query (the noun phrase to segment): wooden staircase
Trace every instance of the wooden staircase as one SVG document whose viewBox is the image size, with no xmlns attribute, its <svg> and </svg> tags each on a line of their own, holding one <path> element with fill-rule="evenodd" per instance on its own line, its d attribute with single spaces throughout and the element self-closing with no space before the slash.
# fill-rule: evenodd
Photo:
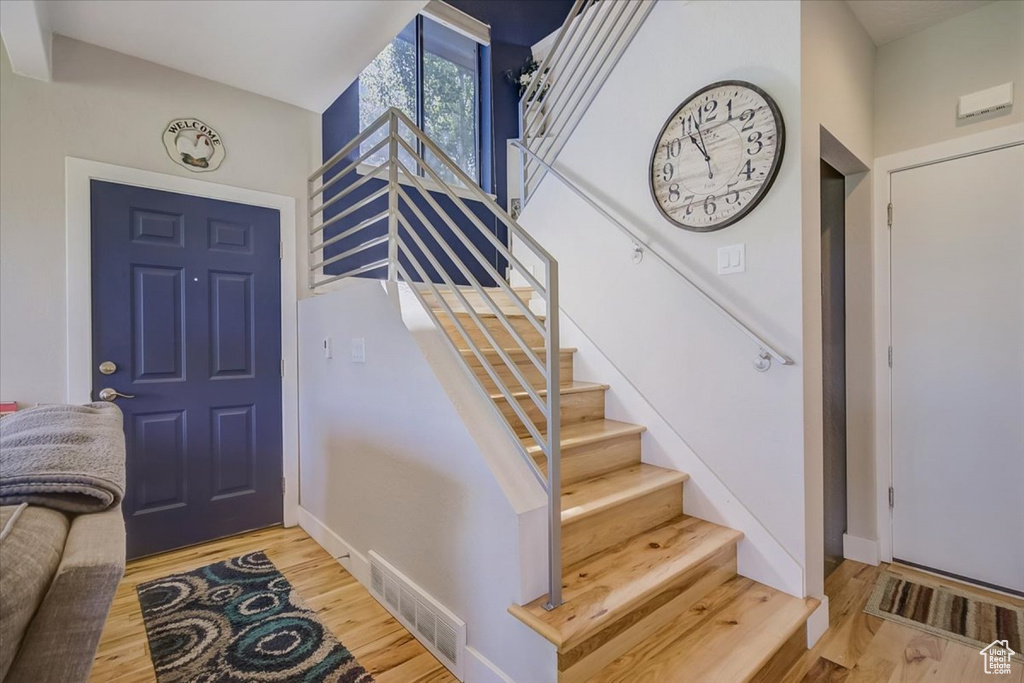
<svg viewBox="0 0 1024 683">
<path fill-rule="evenodd" d="M 559 682 L 595 681 L 708 682 L 773 681 L 805 650 L 805 622 L 819 601 L 798 599 L 737 575 L 737 545 L 743 533 L 683 514 L 683 490 L 688 474 L 642 463 L 640 439 L 646 427 L 605 418 L 606 385 L 574 380 L 572 348 L 560 349 L 561 383 L 561 415 L 563 604 L 550 612 L 543 608 L 546 596 L 508 611 L 557 647 Z M 432 296 L 426 296 L 444 327 L 541 470 L 546 473 L 546 457 Z M 544 390 L 543 380 L 494 314 L 471 290 L 463 290 L 469 303 L 535 390 Z M 542 339 L 510 298 L 498 289 L 489 292 L 502 311 L 543 359 Z M 512 388 L 517 383 L 479 329 L 470 333 L 500 377 Z M 541 433 L 546 424 L 525 391 L 512 392 Z M 476 327 L 453 293 L 442 290 L 442 295 L 468 330 Z M 515 290 L 525 300 L 530 290 Z"/>
</svg>

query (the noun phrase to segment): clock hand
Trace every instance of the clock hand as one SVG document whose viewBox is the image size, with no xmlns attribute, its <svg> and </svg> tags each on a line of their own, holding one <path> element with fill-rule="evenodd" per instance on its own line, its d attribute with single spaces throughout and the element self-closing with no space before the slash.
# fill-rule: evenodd
<svg viewBox="0 0 1024 683">
<path fill-rule="evenodd" d="M 701 141 L 705 160 L 708 167 L 708 175 L 709 179 L 713 179 L 713 174 L 710 163 L 710 157 L 706 150 L 707 150 L 706 143 L 703 139 L 702 132 L 699 126 L 695 124 L 695 127 L 697 131 Z"/>
</svg>

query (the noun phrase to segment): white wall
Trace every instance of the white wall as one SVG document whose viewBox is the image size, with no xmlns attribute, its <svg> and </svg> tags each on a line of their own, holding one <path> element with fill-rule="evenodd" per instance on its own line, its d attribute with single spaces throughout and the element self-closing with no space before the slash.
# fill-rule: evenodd
<svg viewBox="0 0 1024 683">
<path fill-rule="evenodd" d="M 797 2 L 658 2 L 559 158 L 559 168 L 636 225 L 656 245 L 702 281 L 745 320 L 796 361 L 795 367 L 776 366 L 763 375 L 752 370 L 757 348 L 701 300 L 669 270 L 650 258 L 635 266 L 631 261 L 630 241 L 551 177 L 543 182 L 520 221 L 560 262 L 561 306 L 667 422 L 790 554 L 803 562 L 805 556 L 803 358 L 800 169 L 801 125 L 800 94 L 800 8 Z M 780 174 L 767 198 L 743 221 L 721 232 L 701 234 L 676 229 L 662 218 L 650 198 L 648 186 L 650 152 L 665 118 L 688 96 L 706 84 L 723 79 L 745 79 L 762 87 L 777 100 L 786 123 L 787 142 Z M 718 246 L 746 243 L 746 273 L 721 278 L 714 274 Z"/>
<path fill-rule="evenodd" d="M 823 592 L 823 418 L 820 159 L 836 152 L 821 146 L 822 128 L 841 144 L 847 165 L 867 169 L 873 160 L 873 89 L 876 46 L 843 0 L 822 0 L 801 3 L 802 165 L 804 340 L 805 444 L 808 568 L 808 583 L 814 595 Z M 875 539 L 872 409 L 873 397 L 872 370 L 873 366 L 871 272 L 871 184 L 866 172 L 847 177 L 846 223 L 847 425 L 848 533 Z M 844 173 L 852 172 L 833 158 L 825 159 Z"/>
<path fill-rule="evenodd" d="M 378 282 L 355 278 L 331 293 L 302 300 L 299 304 L 301 415 L 301 506 L 359 554 L 376 551 L 468 624 L 468 644 L 516 681 L 540 683 L 552 679 L 556 670 L 553 647 L 506 612 L 510 605 L 537 597 L 545 588 L 535 570 L 543 556 L 546 536 L 535 533 L 537 522 L 543 523 L 543 497 L 523 506 L 520 515 L 509 500 L 508 482 L 499 483 L 466 422 L 396 307 Z M 348 357 L 351 338 L 365 338 L 366 363 L 354 365 Z M 333 339 L 334 359 L 325 359 L 321 342 L 327 335 Z M 353 566 L 356 577 L 365 573 Z"/>
<path fill-rule="evenodd" d="M 882 46 L 878 50 L 875 102 L 876 131 L 874 153 L 878 157 L 1024 121 L 1024 3 L 1017 0 L 997 0 L 966 14 L 953 18 L 915 34 Z M 1012 109 L 987 115 L 983 118 L 961 121 L 956 118 L 958 97 L 1010 81 L 1014 82 L 1015 103 Z"/>
<path fill-rule="evenodd" d="M 46 83 L 14 75 L 5 50 L 0 58 L 0 225 L 0 397 L 25 403 L 65 401 L 66 360 L 64 159 L 71 156 L 170 174 L 198 177 L 170 161 L 161 139 L 162 128 L 173 118 L 195 116 L 216 128 L 226 143 L 227 155 L 219 170 L 200 176 L 213 182 L 293 196 L 297 200 L 300 292 L 304 284 L 305 177 L 319 164 L 319 116 L 309 111 L 57 35 L 53 43 L 54 81 Z"/>
</svg>

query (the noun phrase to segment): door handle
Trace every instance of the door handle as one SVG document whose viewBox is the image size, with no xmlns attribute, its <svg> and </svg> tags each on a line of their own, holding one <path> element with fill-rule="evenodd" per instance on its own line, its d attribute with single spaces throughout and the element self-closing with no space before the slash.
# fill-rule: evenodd
<svg viewBox="0 0 1024 683">
<path fill-rule="evenodd" d="M 121 393 L 112 388 L 105 388 L 99 391 L 99 398 L 104 401 L 112 402 L 117 398 L 124 398 L 128 399 L 135 398 L 135 396 Z"/>
</svg>

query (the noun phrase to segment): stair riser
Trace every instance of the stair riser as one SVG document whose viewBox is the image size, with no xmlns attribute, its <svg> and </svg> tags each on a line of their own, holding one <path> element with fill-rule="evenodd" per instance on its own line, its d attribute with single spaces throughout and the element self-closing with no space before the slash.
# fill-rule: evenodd
<svg viewBox="0 0 1024 683">
<path fill-rule="evenodd" d="M 545 389 L 545 379 L 535 365 L 525 357 L 511 356 L 527 382 L 535 389 Z M 507 365 L 498 357 L 493 357 L 491 366 L 499 377 L 511 391 L 521 391 L 521 385 Z M 479 362 L 474 356 L 467 359 L 474 373 L 481 378 L 484 388 L 490 393 L 497 393 L 499 389 Z M 573 360 L 571 352 L 562 352 L 560 362 L 560 385 L 570 385 L 573 380 Z M 544 361 L 543 356 L 539 360 Z"/>
<path fill-rule="evenodd" d="M 693 606 L 713 590 L 736 575 L 736 545 L 731 545 L 698 565 L 670 585 L 658 595 L 582 642 L 571 646 L 558 654 L 559 683 L 583 683 L 662 627 Z"/>
<path fill-rule="evenodd" d="M 641 462 L 641 434 L 630 434 L 564 450 L 562 454 L 561 467 L 562 486 L 635 464 Z M 546 474 L 546 459 L 540 454 L 534 457 L 542 471 Z"/>
<path fill-rule="evenodd" d="M 619 505 L 562 526 L 562 556 L 563 566 L 568 567 L 649 529 L 678 517 L 683 511 L 683 482 L 645 494 Z M 571 507 L 571 501 L 563 501 L 564 507 Z"/>
<path fill-rule="evenodd" d="M 529 347 L 541 347 L 545 345 L 544 336 L 526 319 L 522 316 L 509 318 L 510 325 L 516 330 Z M 498 319 L 491 317 L 486 317 L 481 319 L 485 326 L 500 348 L 521 348 L 518 343 Z M 472 340 L 480 349 L 487 349 L 493 346 L 487 339 L 484 333 L 473 319 L 467 314 L 457 314 L 457 319 Z M 468 348 L 467 344 L 451 318 L 442 312 L 438 317 L 446 334 L 455 342 L 457 348 Z"/>
<path fill-rule="evenodd" d="M 604 418 L 604 390 L 593 390 L 561 395 L 560 407 L 561 411 L 561 424 L 565 425 L 573 423 Z M 507 401 L 503 398 L 496 401 L 503 414 L 521 438 L 529 436 L 529 432 Z M 546 431 L 546 421 L 537 405 L 527 396 L 518 401 L 531 420 L 542 432 Z"/>
</svg>

